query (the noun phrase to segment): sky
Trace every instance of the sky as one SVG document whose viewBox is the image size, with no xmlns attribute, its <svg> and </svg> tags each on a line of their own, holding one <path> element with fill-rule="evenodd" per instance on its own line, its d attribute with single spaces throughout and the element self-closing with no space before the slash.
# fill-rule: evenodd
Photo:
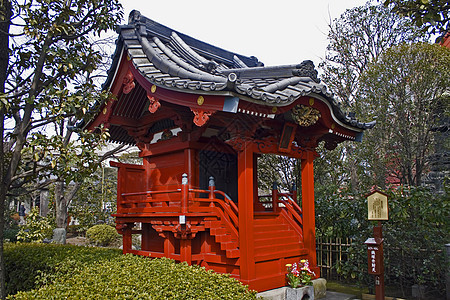
<svg viewBox="0 0 450 300">
<path fill-rule="evenodd" d="M 315 0 L 311 1 L 303 0 L 227 0 L 223 1 L 205 0 L 167 0 L 161 1 L 121 0 L 124 10 L 124 24 L 128 22 L 128 15 L 134 9 L 140 11 L 146 17 L 180 32 L 223 49 L 247 56 L 255 56 L 267 66 L 294 64 L 307 60 L 311 60 L 317 65 L 324 57 L 327 44 L 328 25 L 349 8 L 364 5 L 365 0 Z"/>
</svg>

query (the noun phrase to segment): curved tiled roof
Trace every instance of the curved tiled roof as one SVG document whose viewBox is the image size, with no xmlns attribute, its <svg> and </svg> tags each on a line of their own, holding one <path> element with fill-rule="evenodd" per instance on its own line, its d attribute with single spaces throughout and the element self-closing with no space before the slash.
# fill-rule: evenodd
<svg viewBox="0 0 450 300">
<path fill-rule="evenodd" d="M 112 83 L 114 75 L 112 71 L 116 69 L 121 52 L 124 47 L 132 63 L 144 78 L 156 85 L 169 89 L 191 93 L 201 93 L 236 96 L 244 100 L 264 105 L 275 106 L 286 106 L 291 104 L 300 97 L 313 94 L 320 95 L 330 104 L 335 116 L 343 122 L 353 127 L 363 129 L 372 128 L 376 122 L 364 123 L 360 122 L 350 115 L 346 115 L 340 110 L 339 105 L 332 95 L 317 77 L 317 72 L 312 62 L 307 60 L 299 64 L 279 66 L 266 67 L 254 57 L 248 57 L 233 53 L 192 38 L 153 21 L 143 16 L 137 11 L 131 11 L 129 18 L 129 24 L 118 27 L 119 36 L 117 48 L 113 58 L 113 65 L 105 85 L 107 87 Z"/>
</svg>

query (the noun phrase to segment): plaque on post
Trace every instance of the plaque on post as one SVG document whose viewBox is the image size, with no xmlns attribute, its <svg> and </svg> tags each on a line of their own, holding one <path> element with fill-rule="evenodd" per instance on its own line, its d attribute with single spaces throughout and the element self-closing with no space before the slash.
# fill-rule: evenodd
<svg viewBox="0 0 450 300">
<path fill-rule="evenodd" d="M 388 220 L 388 197 L 387 195 L 383 193 L 378 191 L 373 191 L 375 192 L 370 193 L 367 198 L 368 202 L 368 220 L 376 220 L 380 221 L 384 220 Z"/>
<path fill-rule="evenodd" d="M 388 220 L 388 195 L 378 191 L 373 191 L 367 196 L 368 208 L 368 220 L 374 220 L 379 222 L 373 229 L 373 237 L 366 240 L 365 244 L 367 245 L 368 257 L 368 273 L 375 276 L 375 293 L 376 291 L 375 300 L 382 300 L 385 298 L 384 275 L 383 248 L 383 243 L 382 226 L 381 221 Z"/>
</svg>

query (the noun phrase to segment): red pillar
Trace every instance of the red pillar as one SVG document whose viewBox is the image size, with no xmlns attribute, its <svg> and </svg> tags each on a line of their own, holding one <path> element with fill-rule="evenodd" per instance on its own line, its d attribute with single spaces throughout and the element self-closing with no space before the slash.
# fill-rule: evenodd
<svg viewBox="0 0 450 300">
<path fill-rule="evenodd" d="M 254 239 L 253 216 L 254 212 L 254 208 L 253 204 L 254 200 L 254 190 L 253 186 L 254 180 L 253 165 L 254 161 L 253 157 L 252 144 L 246 140 L 243 150 L 239 152 L 238 159 L 238 196 L 239 218 L 239 235 L 240 257 L 240 280 L 245 284 L 249 284 L 252 279 L 255 279 Z"/>
<path fill-rule="evenodd" d="M 304 247 L 308 250 L 308 254 L 311 266 L 318 277 L 319 268 L 317 268 L 316 250 L 315 235 L 315 219 L 314 196 L 314 173 L 313 168 L 314 152 L 308 151 L 306 154 L 306 158 L 301 161 L 302 200 L 303 222 L 303 229 Z"/>
<path fill-rule="evenodd" d="M 186 261 L 190 266 L 192 262 L 191 247 L 191 240 L 189 239 L 181 239 L 180 242 L 180 251 L 181 261 Z"/>
<path fill-rule="evenodd" d="M 126 223 L 124 228 L 123 229 L 123 254 L 129 253 L 130 250 L 132 250 L 132 228 L 134 227 L 134 223 Z"/>
<path fill-rule="evenodd" d="M 195 150 L 193 149 L 187 148 L 184 150 L 185 162 L 185 171 L 188 175 L 188 181 L 191 186 L 194 186 L 198 184 L 197 182 L 195 168 L 194 169 L 195 163 Z"/>
</svg>

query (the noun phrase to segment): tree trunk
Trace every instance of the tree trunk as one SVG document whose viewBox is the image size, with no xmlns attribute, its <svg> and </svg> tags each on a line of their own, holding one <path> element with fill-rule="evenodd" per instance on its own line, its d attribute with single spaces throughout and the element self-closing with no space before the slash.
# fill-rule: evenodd
<svg viewBox="0 0 450 300">
<path fill-rule="evenodd" d="M 64 196 L 64 182 L 57 182 L 55 185 L 55 197 L 56 219 L 56 226 L 59 228 L 66 228 L 67 224 L 67 205 L 66 200 Z"/>
<path fill-rule="evenodd" d="M 0 104 L 0 134 L 2 138 L 0 142 L 0 299 L 6 299 L 5 272 L 5 266 L 3 250 L 3 242 L 5 223 L 6 193 L 9 186 L 9 182 L 7 182 L 4 144 L 4 123 L 5 111 L 4 106 Z M 8 36 L 10 24 L 11 10 L 11 5 L 9 0 L 0 0 L 0 93 L 5 93 L 5 84 L 7 76 L 7 71 L 9 59 L 9 36 Z"/>
<path fill-rule="evenodd" d="M 81 183 L 77 182 L 70 185 L 70 189 L 62 182 L 57 182 L 55 185 L 56 222 L 57 228 L 67 228 L 68 218 L 68 208 L 72 200 L 75 196 L 81 185 Z"/>
</svg>

